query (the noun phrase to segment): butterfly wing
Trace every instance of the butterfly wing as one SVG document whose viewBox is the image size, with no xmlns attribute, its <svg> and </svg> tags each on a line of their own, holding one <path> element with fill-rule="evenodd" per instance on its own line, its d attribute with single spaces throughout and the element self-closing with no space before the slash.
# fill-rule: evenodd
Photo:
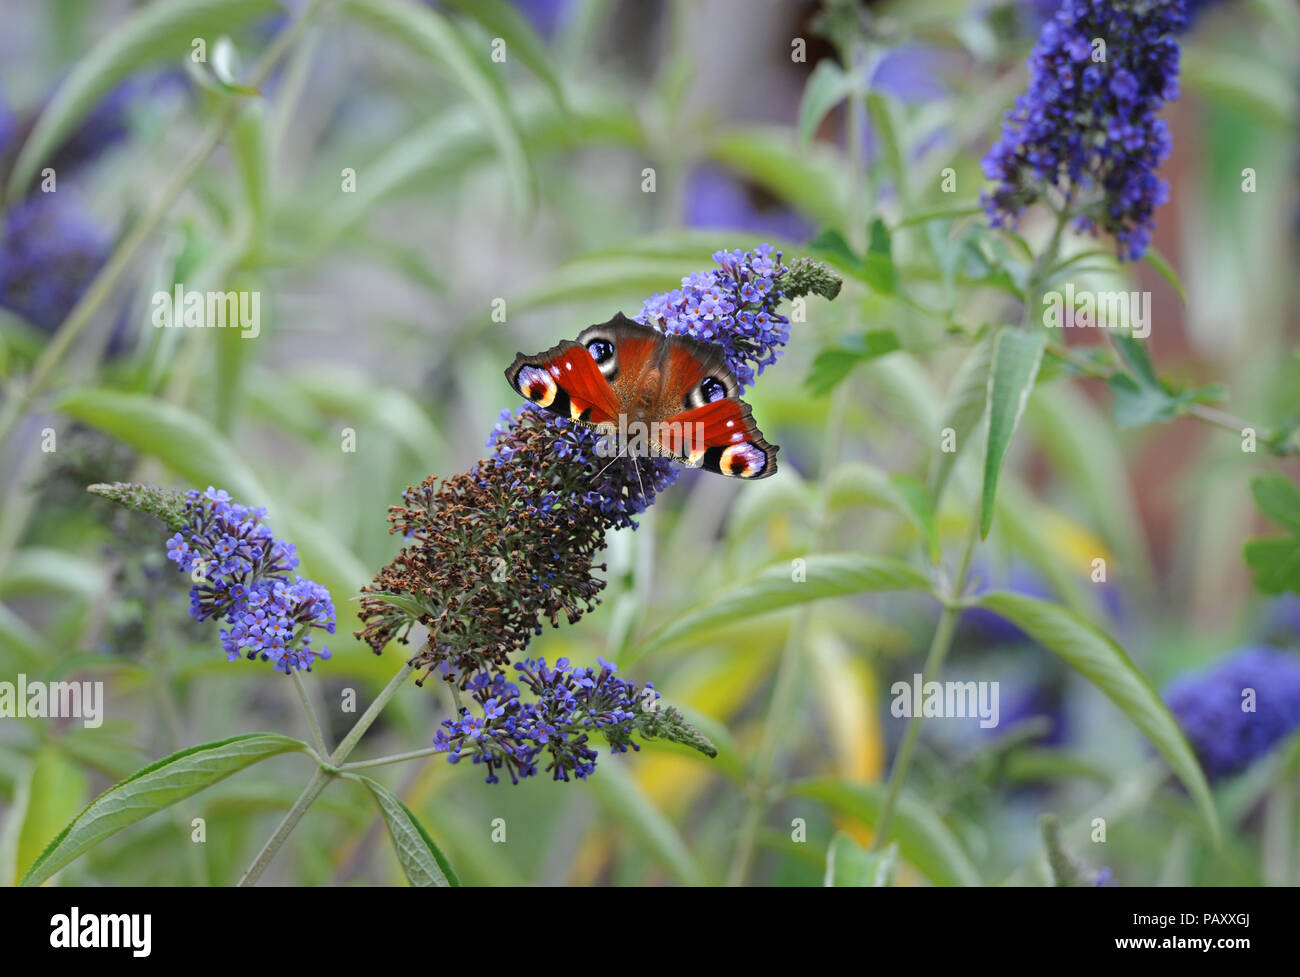
<svg viewBox="0 0 1300 977">
<path fill-rule="evenodd" d="M 767 443 L 753 421 L 750 407 L 741 400 L 725 398 L 678 413 L 659 424 L 660 442 L 665 449 L 686 464 L 724 475 L 748 479 L 764 478 L 774 474 L 777 468 L 775 458 L 778 448 Z"/>
<path fill-rule="evenodd" d="M 618 397 L 588 349 L 580 343 L 566 340 L 546 351 L 532 356 L 519 353 L 505 374 L 512 388 L 532 403 L 568 420 L 599 424 L 616 423 L 620 410 Z"/>
<path fill-rule="evenodd" d="M 719 346 L 685 336 L 666 334 L 618 314 L 608 322 L 587 327 L 575 341 L 564 341 L 537 356 L 518 355 L 505 374 L 512 387 L 526 399 L 566 419 L 598 425 L 651 425 L 650 445 L 690 466 L 734 477 L 759 479 L 775 473 L 777 448 L 767 443 L 753 421 L 749 406 L 739 399 L 740 387 Z"/>
</svg>

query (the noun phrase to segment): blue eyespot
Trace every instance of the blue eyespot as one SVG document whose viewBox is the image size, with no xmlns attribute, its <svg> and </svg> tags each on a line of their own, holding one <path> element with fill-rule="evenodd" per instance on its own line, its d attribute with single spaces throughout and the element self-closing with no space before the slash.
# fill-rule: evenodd
<svg viewBox="0 0 1300 977">
<path fill-rule="evenodd" d="M 723 383 L 714 377 L 707 377 L 700 383 L 699 390 L 702 398 L 705 403 L 709 403 L 726 398 L 726 389 Z"/>
<path fill-rule="evenodd" d="M 594 339 L 588 343 L 586 347 L 598 364 L 606 362 L 614 357 L 614 347 L 612 343 L 603 339 Z"/>
</svg>

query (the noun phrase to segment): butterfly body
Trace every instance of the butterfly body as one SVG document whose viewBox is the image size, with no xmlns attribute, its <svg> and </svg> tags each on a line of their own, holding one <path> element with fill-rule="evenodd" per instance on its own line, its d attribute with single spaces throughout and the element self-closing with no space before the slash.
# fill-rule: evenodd
<svg viewBox="0 0 1300 977">
<path fill-rule="evenodd" d="M 603 433 L 617 436 L 629 449 L 675 458 L 687 465 L 741 478 L 759 478 L 774 474 L 777 448 L 767 443 L 753 422 L 749 406 L 739 399 L 740 388 L 719 347 L 683 336 L 665 334 L 619 314 L 608 322 L 588 327 L 575 341 L 567 340 L 535 356 L 518 355 L 505 374 L 513 389 L 538 406 L 567 419 L 593 426 Z"/>
</svg>

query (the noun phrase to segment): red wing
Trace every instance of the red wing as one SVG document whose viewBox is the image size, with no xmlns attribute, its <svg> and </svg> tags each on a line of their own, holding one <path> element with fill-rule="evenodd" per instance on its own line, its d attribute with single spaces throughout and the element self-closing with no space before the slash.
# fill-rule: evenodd
<svg viewBox="0 0 1300 977">
<path fill-rule="evenodd" d="M 588 350 L 578 343 L 566 340 L 549 350 L 534 356 L 519 353 L 505 374 L 513 389 L 527 399 L 541 407 L 566 419 L 594 423 L 616 423 L 620 411 L 618 398 Z"/>
<path fill-rule="evenodd" d="M 659 424 L 658 441 L 664 449 L 690 465 L 725 475 L 749 479 L 766 477 L 776 472 L 775 456 L 779 448 L 769 445 L 754 424 L 749 406 L 740 400 L 722 399 L 678 414 Z"/>
</svg>

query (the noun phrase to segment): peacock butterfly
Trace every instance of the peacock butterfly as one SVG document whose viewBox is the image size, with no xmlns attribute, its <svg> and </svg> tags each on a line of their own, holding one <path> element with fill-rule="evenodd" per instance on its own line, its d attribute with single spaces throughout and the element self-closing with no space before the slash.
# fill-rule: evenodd
<svg viewBox="0 0 1300 977">
<path fill-rule="evenodd" d="M 590 326 L 577 336 L 532 357 L 519 353 L 505 374 L 512 388 L 532 403 L 568 420 L 591 425 L 604 434 L 616 436 L 629 452 L 640 445 L 649 454 L 671 457 L 689 466 L 744 479 L 764 478 L 775 473 L 777 447 L 767 443 L 752 420 L 750 407 L 739 399 L 740 386 L 718 346 L 683 336 L 666 334 L 617 314 L 608 322 Z"/>
</svg>

